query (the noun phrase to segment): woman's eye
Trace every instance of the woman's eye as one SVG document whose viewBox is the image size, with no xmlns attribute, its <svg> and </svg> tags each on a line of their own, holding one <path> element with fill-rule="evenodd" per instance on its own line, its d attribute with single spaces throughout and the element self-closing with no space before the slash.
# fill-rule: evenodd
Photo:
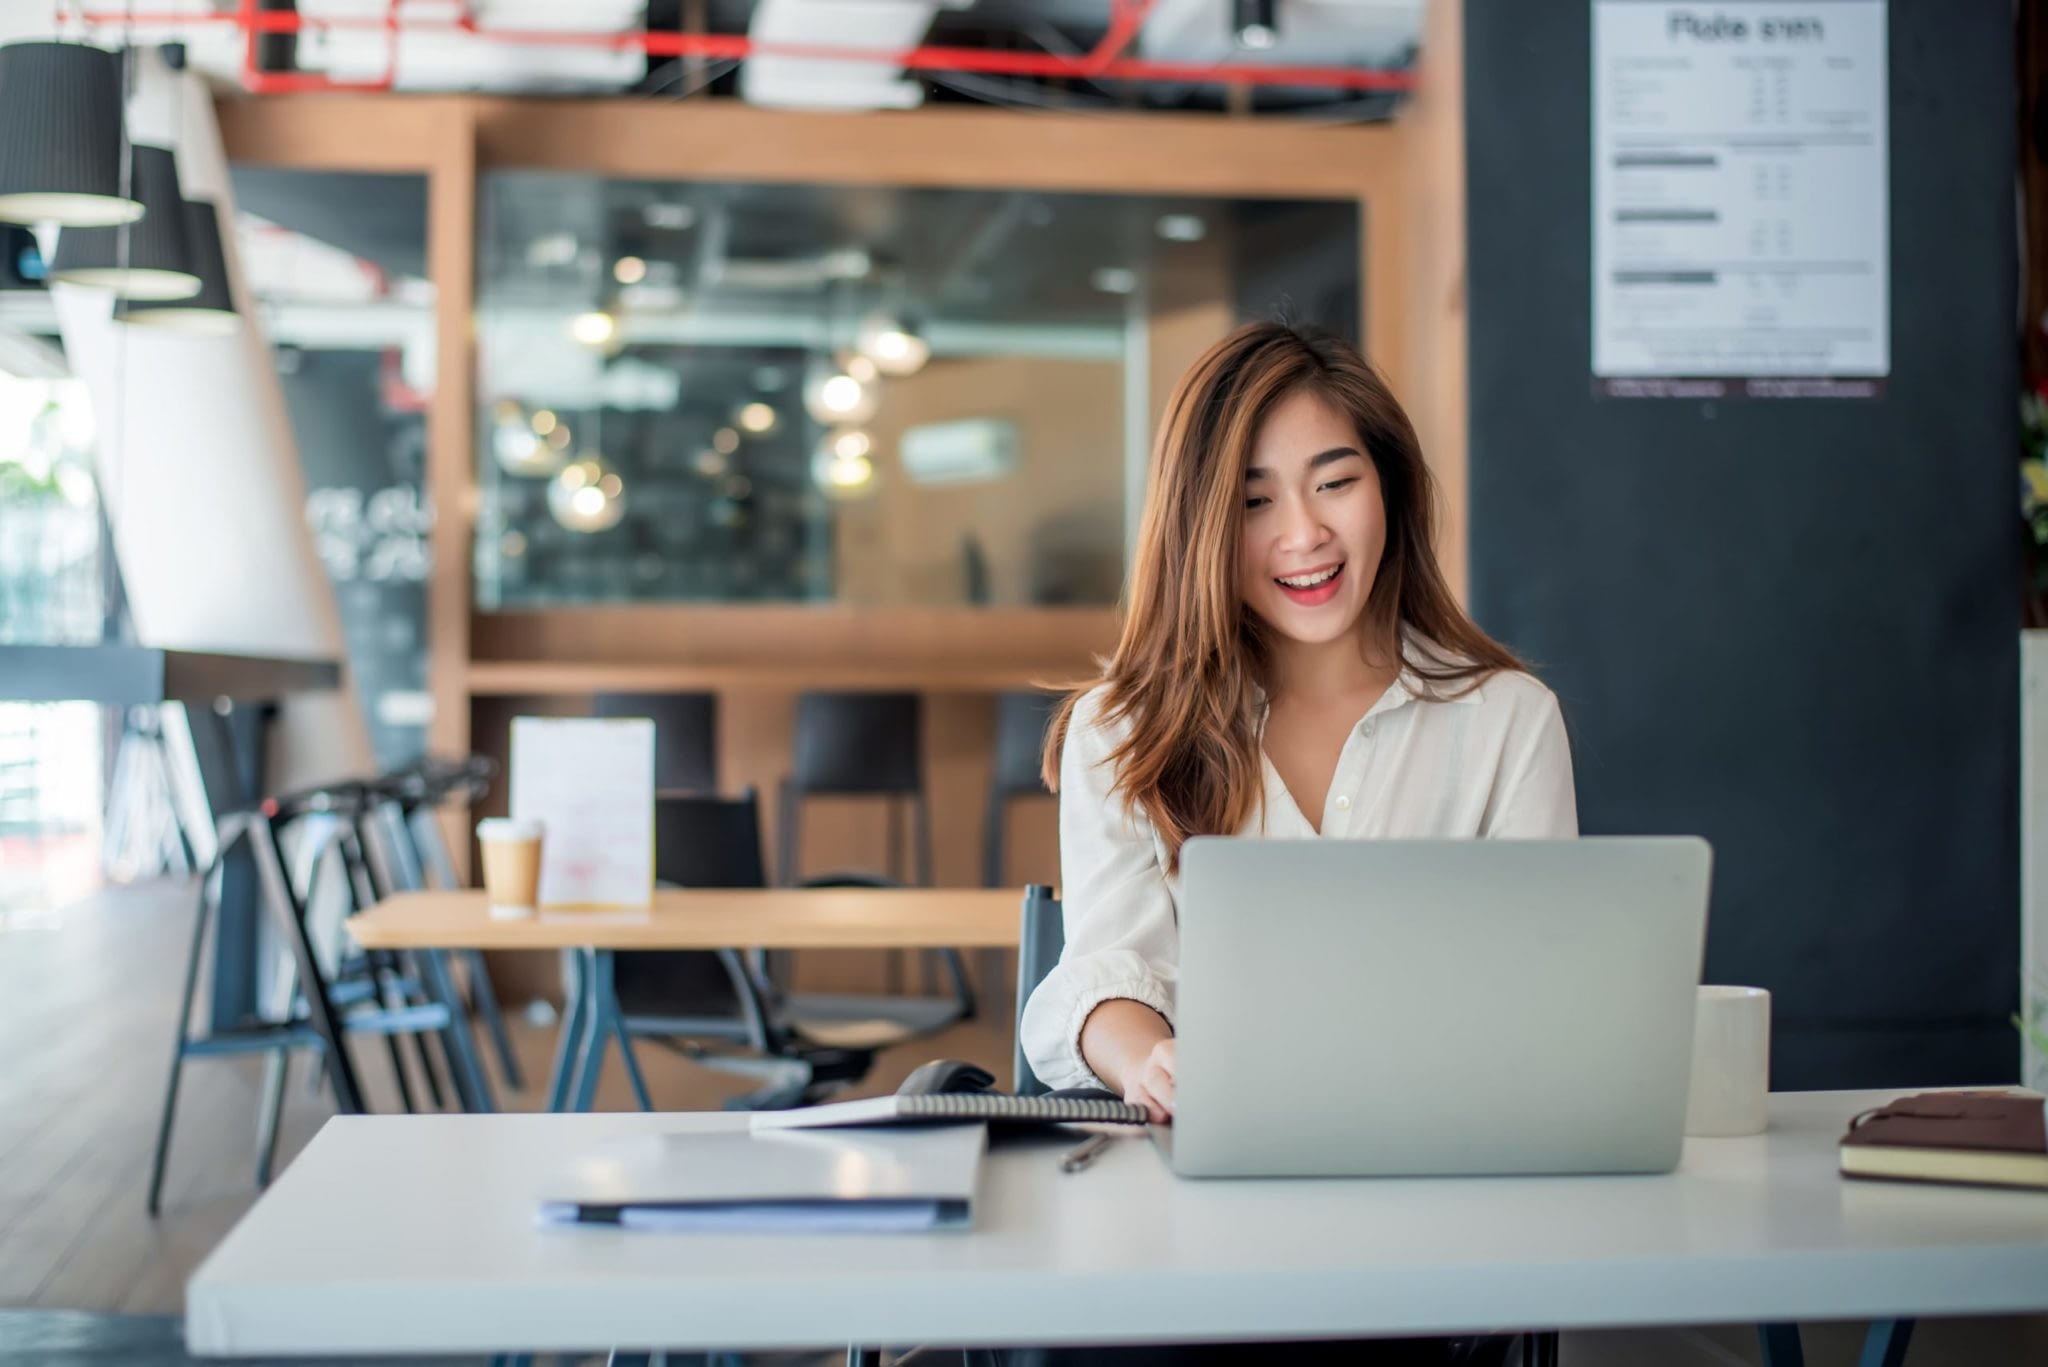
<svg viewBox="0 0 2048 1367">
<path fill-rule="evenodd" d="M 1327 482 L 1320 486 L 1320 490 L 1335 491 L 1351 486 L 1357 482 L 1358 477 L 1354 476 Z"/>
<path fill-rule="evenodd" d="M 1264 496 L 1248 496 L 1244 505 L 1247 510 L 1254 510 L 1261 507 L 1271 501 Z"/>
</svg>

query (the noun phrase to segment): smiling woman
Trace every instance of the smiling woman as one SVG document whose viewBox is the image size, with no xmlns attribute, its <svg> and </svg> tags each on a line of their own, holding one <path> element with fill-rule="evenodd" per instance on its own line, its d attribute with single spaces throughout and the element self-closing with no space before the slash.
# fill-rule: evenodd
<svg viewBox="0 0 2048 1367">
<path fill-rule="evenodd" d="M 1173 1022 L 1181 846 L 1195 835 L 1257 834 L 1343 838 L 1573 836 L 1577 825 L 1569 749 L 1556 698 L 1466 616 L 1446 587 L 1430 539 L 1436 493 L 1411 424 L 1384 382 L 1347 342 L 1265 322 L 1244 326 L 1213 345 L 1180 380 L 1159 434 L 1119 644 L 1099 683 L 1070 696 L 1049 737 L 1045 777 L 1060 792 L 1066 952 L 1033 996 L 1022 1023 L 1023 1043 L 1036 1073 L 1053 1087 L 1105 1084 L 1167 1118 L 1173 1109 Z"/>
<path fill-rule="evenodd" d="M 1176 1107 L 1176 1021 L 1182 846 L 1196 835 L 1380 838 L 1573 837 L 1578 826 L 1569 747 L 1555 697 L 1462 612 L 1444 582 L 1430 539 L 1435 492 L 1412 425 L 1384 382 L 1347 342 L 1273 322 L 1234 330 L 1197 359 L 1175 389 L 1158 436 L 1119 644 L 1099 683 L 1070 695 L 1047 739 L 1045 778 L 1059 792 L 1065 945 L 1061 960 L 1031 994 L 1020 1022 L 1020 1045 L 1035 1074 L 1051 1088 L 1104 1086 L 1169 1123 Z M 1494 1364 L 1506 1360 L 1506 1339 L 1418 1341 L 1379 1361 Z M 1289 1346 L 1289 1360 L 1359 1362 L 1360 1344 Z M 1285 915 L 1285 904 L 1242 908 L 1247 917 Z"/>
</svg>

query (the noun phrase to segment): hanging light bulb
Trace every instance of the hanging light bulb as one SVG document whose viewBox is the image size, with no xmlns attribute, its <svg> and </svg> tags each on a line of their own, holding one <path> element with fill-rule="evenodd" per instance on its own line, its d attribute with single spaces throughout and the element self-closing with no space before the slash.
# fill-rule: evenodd
<svg viewBox="0 0 2048 1367">
<path fill-rule="evenodd" d="M 875 384 L 866 384 L 842 370 L 822 365 L 813 370 L 805 385 L 803 398 L 806 409 L 812 418 L 822 425 L 833 426 L 864 423 L 873 417 L 878 405 L 878 394 Z"/>
<path fill-rule="evenodd" d="M 618 329 L 618 320 L 612 313 L 602 310 L 594 310 L 577 315 L 571 322 L 570 331 L 574 340 L 581 344 L 595 348 L 605 347 L 615 339 Z"/>
<path fill-rule="evenodd" d="M 857 348 L 884 375 L 900 378 L 915 374 L 928 362 L 931 350 L 929 343 L 908 321 L 885 314 L 876 314 L 863 321 L 857 337 Z"/>
<path fill-rule="evenodd" d="M 563 468 L 548 485 L 547 499 L 550 515 L 567 530 L 584 533 L 595 533 L 615 528 L 624 517 L 626 493 L 622 478 L 595 454 L 585 454 Z"/>
<path fill-rule="evenodd" d="M 507 398 L 493 407 L 490 447 L 493 457 L 506 474 L 521 477 L 539 477 L 552 475 L 562 468 L 565 457 L 541 434 L 540 412 L 529 418 L 519 403 Z M 547 429 L 553 431 L 556 425 L 552 414 L 548 414 Z"/>
<path fill-rule="evenodd" d="M 75 226 L 62 229 L 49 273 L 51 279 L 79 286 L 109 289 L 126 298 L 167 301 L 192 298 L 202 289 L 202 280 L 193 271 L 185 231 L 185 202 L 181 196 L 175 156 L 168 148 L 137 145 L 132 148 L 131 187 L 136 199 L 146 207 L 146 214 L 133 226 Z"/>
<path fill-rule="evenodd" d="M 121 191 L 121 152 L 124 109 L 120 56 L 79 42 L 19 42 L 0 46 L 0 221 L 71 226 L 102 226 L 136 222 L 144 213 L 143 203 Z"/>
<path fill-rule="evenodd" d="M 875 477 L 871 438 L 863 430 L 845 429 L 829 433 L 820 443 L 813 455 L 812 472 L 814 481 L 827 496 L 837 499 L 859 498 L 873 492 Z"/>
</svg>

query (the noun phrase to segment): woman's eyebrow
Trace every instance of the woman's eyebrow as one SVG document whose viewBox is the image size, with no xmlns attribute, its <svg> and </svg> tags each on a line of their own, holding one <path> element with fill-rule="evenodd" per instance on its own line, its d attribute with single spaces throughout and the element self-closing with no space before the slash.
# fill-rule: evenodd
<svg viewBox="0 0 2048 1367">
<path fill-rule="evenodd" d="M 1314 470 L 1348 457 L 1363 457 L 1363 453 L 1354 447 L 1342 446 L 1320 452 L 1309 460 L 1307 469 Z M 1248 481 L 1258 479 L 1272 477 L 1273 473 L 1270 469 L 1254 466 L 1247 468 L 1245 476 Z"/>
</svg>

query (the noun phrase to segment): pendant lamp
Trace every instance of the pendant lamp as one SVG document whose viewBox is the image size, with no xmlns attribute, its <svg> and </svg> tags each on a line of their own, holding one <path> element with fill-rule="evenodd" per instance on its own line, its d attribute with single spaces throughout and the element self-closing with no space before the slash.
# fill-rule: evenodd
<svg viewBox="0 0 2048 1367">
<path fill-rule="evenodd" d="M 131 326 L 147 326 L 221 336 L 236 331 L 240 323 L 229 286 L 218 211 L 211 201 L 192 199 L 184 201 L 184 228 L 188 267 L 201 281 L 197 294 L 181 300 L 116 299 L 114 318 Z"/>
<path fill-rule="evenodd" d="M 123 192 L 120 178 L 124 103 L 119 55 L 84 44 L 38 41 L 0 45 L 0 221 L 95 227 L 136 221 L 143 213 L 143 205 Z"/>
<path fill-rule="evenodd" d="M 110 289 L 126 298 L 140 300 L 187 300 L 199 292 L 203 281 L 193 271 L 186 240 L 185 215 L 174 153 L 164 148 L 137 144 L 132 150 L 131 190 L 146 212 L 133 226 L 68 227 L 61 230 L 50 278 L 69 284 Z"/>
</svg>

